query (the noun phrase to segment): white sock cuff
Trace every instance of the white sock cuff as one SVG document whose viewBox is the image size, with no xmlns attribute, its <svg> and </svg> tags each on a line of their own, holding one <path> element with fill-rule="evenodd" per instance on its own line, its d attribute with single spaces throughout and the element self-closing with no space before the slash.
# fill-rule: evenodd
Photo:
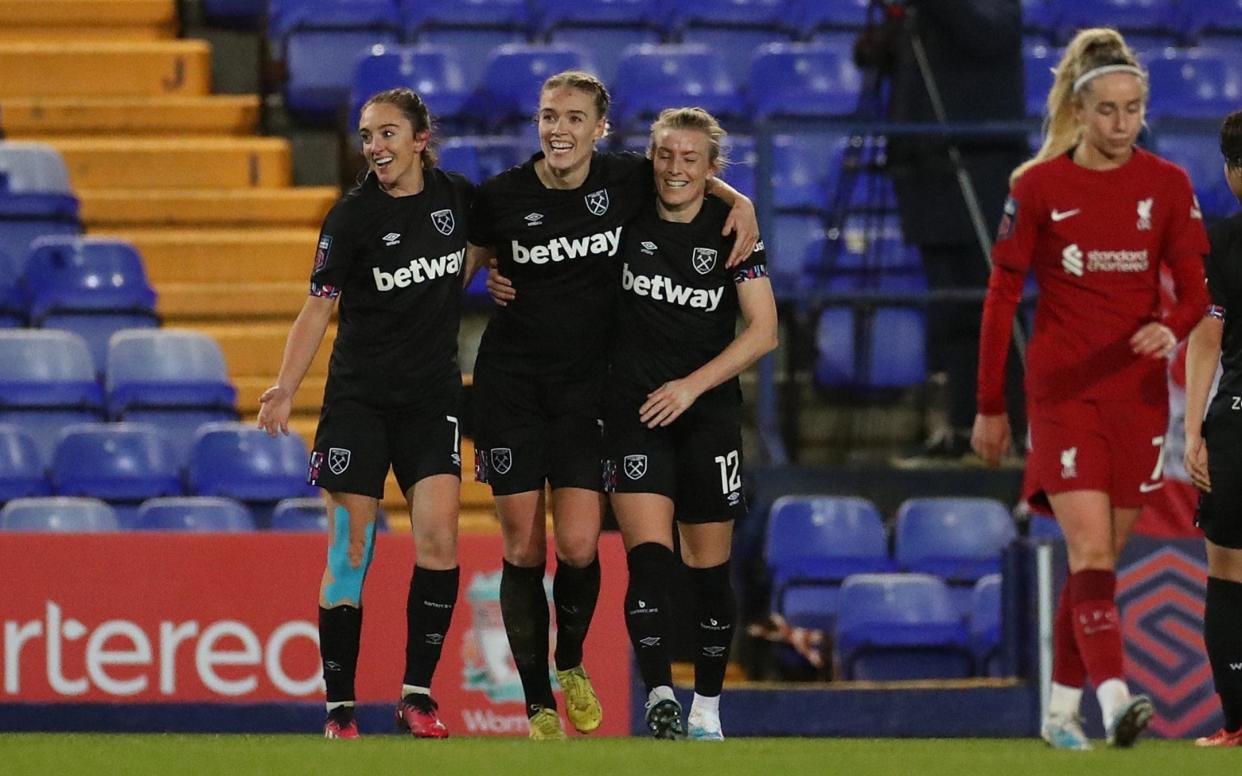
<svg viewBox="0 0 1242 776">
<path fill-rule="evenodd" d="M 1079 711 L 1083 691 L 1083 687 L 1074 687 L 1053 682 L 1051 686 L 1048 707 L 1049 714 L 1064 715 L 1072 715 Z"/>
<path fill-rule="evenodd" d="M 648 705 L 652 705 L 662 700 L 676 700 L 675 696 L 670 685 L 662 685 L 654 688 L 648 693 Z"/>
<path fill-rule="evenodd" d="M 705 696 L 695 693 L 693 697 L 692 710 L 699 710 L 719 715 L 719 704 L 720 696 Z"/>
<path fill-rule="evenodd" d="M 414 686 L 413 685 L 403 684 L 401 691 L 401 697 L 404 697 L 410 694 L 422 694 L 430 696 L 430 689 L 426 687 Z"/>
<path fill-rule="evenodd" d="M 338 707 L 355 707 L 355 701 L 342 701 L 340 702 L 325 702 L 326 710 L 329 712 Z"/>
</svg>

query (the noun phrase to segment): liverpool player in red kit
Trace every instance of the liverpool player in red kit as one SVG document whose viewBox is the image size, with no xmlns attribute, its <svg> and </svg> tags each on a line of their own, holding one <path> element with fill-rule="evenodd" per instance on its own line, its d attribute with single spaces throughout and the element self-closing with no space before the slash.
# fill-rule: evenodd
<svg viewBox="0 0 1242 776">
<path fill-rule="evenodd" d="M 1060 61 L 1049 97 L 1046 137 L 1037 157 L 1016 169 L 996 245 L 981 334 L 977 416 L 971 446 L 993 466 L 1010 444 L 1010 430 L 1003 397 L 1004 363 L 1025 275 L 1032 268 L 1041 290 L 1027 362 L 1027 391 L 1031 441 L 1027 478 L 1037 498 L 1046 497 L 1066 537 L 1070 572 L 1055 618 L 1053 688 L 1041 734 L 1055 748 L 1090 749 L 1077 714 L 1084 681 L 1089 678 L 1100 702 L 1109 744 L 1129 747 L 1150 721 L 1154 708 L 1146 696 L 1131 696 L 1124 681 L 1122 636 L 1116 604 L 1116 560 L 1149 493 L 1162 487 L 1162 456 L 1168 409 L 1164 358 L 1200 318 L 1205 302 L 1202 258 L 1209 246 L 1189 180 L 1182 169 L 1135 146 L 1144 118 L 1148 84 L 1145 72 L 1115 29 L 1089 29 L 1078 32 Z M 1177 303 L 1166 317 L 1160 315 L 1159 274 L 1162 263 L 1173 275 Z"/>
</svg>

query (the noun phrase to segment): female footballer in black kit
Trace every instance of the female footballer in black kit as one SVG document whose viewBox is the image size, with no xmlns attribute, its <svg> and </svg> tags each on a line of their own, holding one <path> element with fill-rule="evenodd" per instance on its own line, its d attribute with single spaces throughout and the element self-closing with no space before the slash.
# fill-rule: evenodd
<svg viewBox="0 0 1242 776">
<path fill-rule="evenodd" d="M 326 738 L 357 738 L 354 685 L 361 630 L 363 583 L 372 558 L 376 514 L 390 464 L 409 503 L 417 557 L 408 595 L 406 665 L 396 716 L 398 726 L 417 737 L 442 738 L 448 735 L 430 695 L 431 682 L 459 590 L 456 551 L 460 480 L 459 410 L 461 387 L 457 350 L 468 213 L 474 189 L 463 177 L 439 170 L 430 144 L 432 120 L 424 102 L 408 88 L 376 93 L 363 107 L 358 131 L 369 173 L 360 186 L 342 197 L 325 218 L 319 239 L 309 295 L 290 332 L 276 384 L 262 394 L 258 424 L 271 434 L 287 433 L 292 400 L 324 336 L 336 299 L 340 297 L 339 322 L 307 481 L 325 490 L 329 506 L 329 548 L 319 598 L 320 645 L 327 696 Z"/>
<path fill-rule="evenodd" d="M 625 540 L 630 576 L 625 602 L 626 623 L 648 693 L 646 722 L 656 738 L 685 738 L 680 706 L 673 696 L 669 652 L 669 585 L 674 573 L 673 526 L 676 518 L 682 557 L 690 571 L 698 635 L 695 666 L 695 695 L 687 722 L 690 739 L 722 740 L 718 703 L 732 640 L 735 605 L 729 571 L 733 520 L 746 514 L 741 475 L 741 394 L 737 374 L 777 345 L 777 315 L 762 243 L 737 267 L 725 266 L 735 240 L 720 233 L 729 210 L 717 197 L 705 196 L 707 183 L 725 163 L 720 146 L 725 133 L 711 115 L 696 107 L 664 110 L 652 126 L 650 145 L 657 197 L 627 228 L 620 258 L 621 298 L 605 403 L 605 444 L 607 487 Z M 735 336 L 739 310 L 746 326 Z"/>
<path fill-rule="evenodd" d="M 1208 569 L 1204 615 L 1204 639 L 1224 717 L 1223 727 L 1213 734 L 1196 740 L 1198 747 L 1242 746 L 1242 330 L 1238 327 L 1237 312 L 1242 310 L 1242 211 L 1214 225 L 1209 232 L 1211 250 L 1205 263 L 1210 302 L 1206 315 L 1191 334 L 1188 347 L 1185 431 L 1185 465 L 1194 482 L 1202 491 L 1198 520 L 1206 538 Z M 1225 175 L 1233 193 L 1242 200 L 1242 110 L 1229 114 L 1220 131 L 1220 146 L 1225 162 Z M 1218 363 L 1223 369 L 1218 389 L 1204 419 L 1204 411 Z"/>
<path fill-rule="evenodd" d="M 565 737 L 548 677 L 548 608 L 543 586 L 546 552 L 544 487 L 550 485 L 557 564 L 552 590 L 558 628 L 555 661 L 558 679 L 565 692 L 568 719 L 580 733 L 596 729 L 603 712 L 582 664 L 582 648 L 598 597 L 600 572 L 596 553 L 603 511 L 599 401 L 612 326 L 615 291 L 611 259 L 619 253 L 623 226 L 651 196 L 650 163 L 639 155 L 597 153 L 593 145 L 606 133 L 609 96 L 602 82 L 589 74 L 571 71 L 552 76 L 543 84 L 537 121 L 542 153 L 481 185 L 471 216 L 471 266 L 480 266 L 495 255 L 501 273 L 512 282 L 510 301 L 497 309 L 484 334 L 474 372 L 476 419 L 476 477 L 493 488 L 504 537 L 501 608 L 514 659 L 522 681 L 532 739 L 556 739 Z M 749 250 L 757 230 L 750 201 L 725 188 L 738 214 L 739 249 Z"/>
</svg>

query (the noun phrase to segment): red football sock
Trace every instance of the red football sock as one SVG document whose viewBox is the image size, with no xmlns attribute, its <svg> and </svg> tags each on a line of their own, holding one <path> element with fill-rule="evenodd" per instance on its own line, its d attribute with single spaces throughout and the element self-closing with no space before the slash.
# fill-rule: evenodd
<svg viewBox="0 0 1242 776">
<path fill-rule="evenodd" d="M 1116 576 L 1113 571 L 1090 569 L 1071 574 L 1070 585 L 1074 637 L 1088 676 L 1095 687 L 1110 679 L 1124 679 L 1124 651 L 1119 614 L 1115 604 Z"/>
<path fill-rule="evenodd" d="M 1053 654 L 1052 681 L 1065 686 L 1079 688 L 1084 686 L 1086 675 L 1086 669 L 1075 638 L 1074 620 L 1072 612 L 1071 577 L 1067 578 L 1058 601 L 1053 623 Z"/>
</svg>

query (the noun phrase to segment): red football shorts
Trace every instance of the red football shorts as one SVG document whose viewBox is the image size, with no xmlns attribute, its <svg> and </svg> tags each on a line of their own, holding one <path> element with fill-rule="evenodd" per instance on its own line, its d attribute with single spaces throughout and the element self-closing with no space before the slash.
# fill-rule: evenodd
<svg viewBox="0 0 1242 776">
<path fill-rule="evenodd" d="M 1052 404 L 1030 405 L 1028 409 L 1031 441 L 1024 487 L 1033 506 L 1047 509 L 1045 495 L 1080 490 L 1107 491 L 1113 507 L 1140 508 L 1152 493 L 1163 487 L 1163 451 L 1168 419 L 1168 405 L 1157 406 L 1137 401 L 1070 400 Z"/>
</svg>

